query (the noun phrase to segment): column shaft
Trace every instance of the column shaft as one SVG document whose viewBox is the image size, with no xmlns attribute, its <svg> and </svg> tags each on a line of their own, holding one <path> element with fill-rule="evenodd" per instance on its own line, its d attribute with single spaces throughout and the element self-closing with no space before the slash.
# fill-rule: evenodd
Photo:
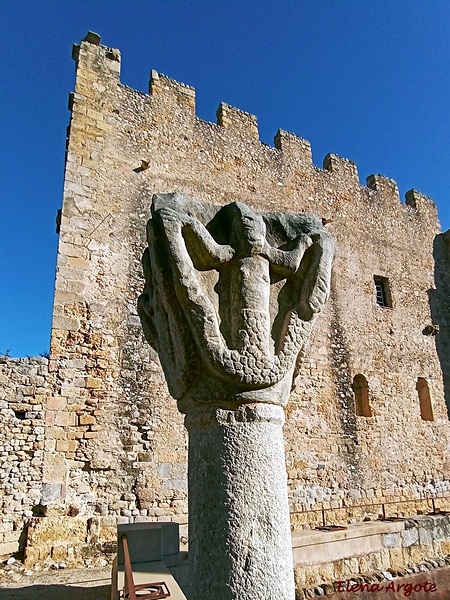
<svg viewBox="0 0 450 600">
<path fill-rule="evenodd" d="M 185 423 L 189 433 L 189 548 L 192 597 L 219 600 L 294 600 L 294 585 L 287 487 L 282 429 L 284 414 L 282 407 L 268 404 L 250 404 L 233 411 L 215 408 L 193 410 L 186 415 Z"/>
</svg>

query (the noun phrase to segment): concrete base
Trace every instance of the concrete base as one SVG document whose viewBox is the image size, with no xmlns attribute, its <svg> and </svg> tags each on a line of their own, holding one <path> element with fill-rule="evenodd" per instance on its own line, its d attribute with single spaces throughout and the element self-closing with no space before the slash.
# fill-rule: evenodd
<svg viewBox="0 0 450 600">
<path fill-rule="evenodd" d="M 118 538 L 118 553 L 112 567 L 111 600 L 119 600 L 124 584 L 124 556 L 122 536 L 126 535 L 128 543 L 133 576 L 135 585 L 160 581 L 164 581 L 168 587 L 172 600 L 186 600 L 184 593 L 189 586 L 188 576 L 187 555 L 179 552 L 179 527 L 177 523 L 167 522 L 123 524 L 118 526 L 117 530 Z"/>
<path fill-rule="evenodd" d="M 345 529 L 332 531 L 308 530 L 292 533 L 292 541 L 294 566 L 307 566 L 327 563 L 351 557 L 370 554 L 372 552 L 379 552 L 383 551 L 382 535 L 397 533 L 404 530 L 404 522 L 384 522 L 377 521 L 348 525 Z"/>
</svg>

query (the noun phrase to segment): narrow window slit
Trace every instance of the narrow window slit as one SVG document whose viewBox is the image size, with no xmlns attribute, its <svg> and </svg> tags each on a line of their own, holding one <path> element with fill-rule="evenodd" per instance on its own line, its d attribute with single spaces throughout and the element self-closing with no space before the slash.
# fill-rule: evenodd
<svg viewBox="0 0 450 600">
<path fill-rule="evenodd" d="M 355 401 L 355 412 L 357 416 L 371 417 L 372 413 L 371 408 L 369 402 L 369 388 L 367 380 L 363 374 L 359 374 L 354 377 L 352 387 L 354 393 Z"/>
<path fill-rule="evenodd" d="M 416 389 L 418 393 L 420 409 L 420 412 L 422 420 L 430 421 L 434 421 L 434 419 L 431 402 L 431 398 L 428 383 L 425 378 L 419 377 L 416 384 Z"/>
</svg>

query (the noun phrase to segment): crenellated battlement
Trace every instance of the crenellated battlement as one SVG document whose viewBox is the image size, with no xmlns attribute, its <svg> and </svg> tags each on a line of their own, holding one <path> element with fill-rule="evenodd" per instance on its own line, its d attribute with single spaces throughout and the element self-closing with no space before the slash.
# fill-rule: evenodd
<svg viewBox="0 0 450 600">
<path fill-rule="evenodd" d="M 273 148 L 259 141 L 258 121 L 256 116 L 222 102 L 216 112 L 216 127 L 203 121 L 196 116 L 195 89 L 152 69 L 147 96 L 120 84 L 120 54 L 118 50 L 103 46 L 99 35 L 90 31 L 79 45 L 74 46 L 73 56 L 77 64 L 77 86 L 74 94 L 70 96 L 69 105 L 72 111 L 83 103 L 87 88 L 97 90 L 98 102 L 104 103 L 104 91 L 109 89 L 112 105 L 120 89 L 125 89 L 131 94 L 138 94 L 148 99 L 141 106 L 143 119 L 153 123 L 152 127 L 170 128 L 178 126 L 177 134 L 184 136 L 185 140 L 178 145 L 183 158 L 190 156 L 194 160 L 199 160 L 198 151 L 204 156 L 230 154 L 238 165 L 245 164 L 248 156 L 261 155 L 266 169 L 279 181 L 289 178 L 289 187 L 293 185 L 294 174 L 311 179 L 320 179 L 328 187 L 334 180 L 346 194 L 356 194 L 365 199 L 371 205 L 376 204 L 379 208 L 399 205 L 418 215 L 424 213 L 437 213 L 434 203 L 422 193 L 411 190 L 407 192 L 405 204 L 401 201 L 398 187 L 395 181 L 383 175 L 372 174 L 367 177 L 365 186 L 360 182 L 357 165 L 352 161 L 332 153 L 326 154 L 321 168 L 314 166 L 310 142 L 290 132 L 279 129 L 275 136 Z M 142 161 L 147 164 L 147 158 L 143 154 L 134 165 L 135 173 L 147 170 L 139 167 Z M 247 190 L 257 190 L 256 186 L 248 181 Z M 243 181 L 248 180 L 247 176 L 236 174 Z M 227 161 L 226 170 L 230 167 Z M 195 152 L 193 145 L 195 139 Z"/>
<path fill-rule="evenodd" d="M 300 137 L 293 133 L 280 129 L 279 129 L 274 138 L 274 142 L 275 148 L 281 151 L 285 155 L 296 161 L 300 162 L 306 166 L 313 167 L 312 155 L 312 151 L 310 142 Z"/>
<path fill-rule="evenodd" d="M 328 153 L 323 160 L 323 168 L 326 170 L 343 178 L 351 185 L 356 185 L 360 183 L 358 173 L 357 165 L 352 161 L 334 154 Z"/>
<path fill-rule="evenodd" d="M 195 89 L 192 87 L 177 81 L 164 75 L 152 69 L 149 84 L 149 94 L 153 97 L 160 97 L 165 102 L 174 102 L 187 107 L 191 110 L 193 115 L 195 115 Z"/>
<path fill-rule="evenodd" d="M 240 134 L 244 136 L 248 136 L 259 141 L 259 134 L 257 121 L 257 117 L 249 113 L 240 110 L 225 103 L 221 103 L 218 108 L 216 113 L 217 119 L 217 124 L 223 127 L 232 129 Z"/>
<path fill-rule="evenodd" d="M 371 174 L 366 178 L 367 187 L 379 193 L 380 196 L 387 200 L 391 200 L 395 202 L 400 202 L 400 197 L 398 187 L 395 181 L 382 175 L 376 174 Z"/>
<path fill-rule="evenodd" d="M 89 32 L 87 34 L 80 44 L 74 44 L 72 48 L 72 59 L 78 64 L 89 55 L 95 55 L 98 61 L 102 61 L 102 68 L 108 68 L 119 76 L 120 72 L 121 55 L 120 50 L 101 45 L 101 39 L 99 35 L 93 32 Z"/>
<path fill-rule="evenodd" d="M 405 195 L 405 199 L 406 205 L 414 209 L 418 210 L 422 209 L 426 206 L 436 210 L 436 206 L 433 200 L 424 194 L 414 189 L 408 190 Z"/>
</svg>

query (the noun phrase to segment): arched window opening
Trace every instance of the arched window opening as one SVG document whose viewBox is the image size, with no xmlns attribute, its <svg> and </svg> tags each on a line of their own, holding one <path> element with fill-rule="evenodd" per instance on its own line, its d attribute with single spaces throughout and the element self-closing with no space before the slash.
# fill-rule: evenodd
<svg viewBox="0 0 450 600">
<path fill-rule="evenodd" d="M 434 420 L 431 402 L 431 398 L 428 384 L 425 378 L 419 377 L 417 381 L 416 388 L 419 398 L 421 419 L 428 421 L 432 421 Z"/>
<path fill-rule="evenodd" d="M 355 411 L 357 416 L 371 417 L 372 413 L 369 402 L 369 388 L 367 380 L 364 375 L 359 374 L 354 377 L 352 387 L 354 393 L 355 399 Z"/>
</svg>

